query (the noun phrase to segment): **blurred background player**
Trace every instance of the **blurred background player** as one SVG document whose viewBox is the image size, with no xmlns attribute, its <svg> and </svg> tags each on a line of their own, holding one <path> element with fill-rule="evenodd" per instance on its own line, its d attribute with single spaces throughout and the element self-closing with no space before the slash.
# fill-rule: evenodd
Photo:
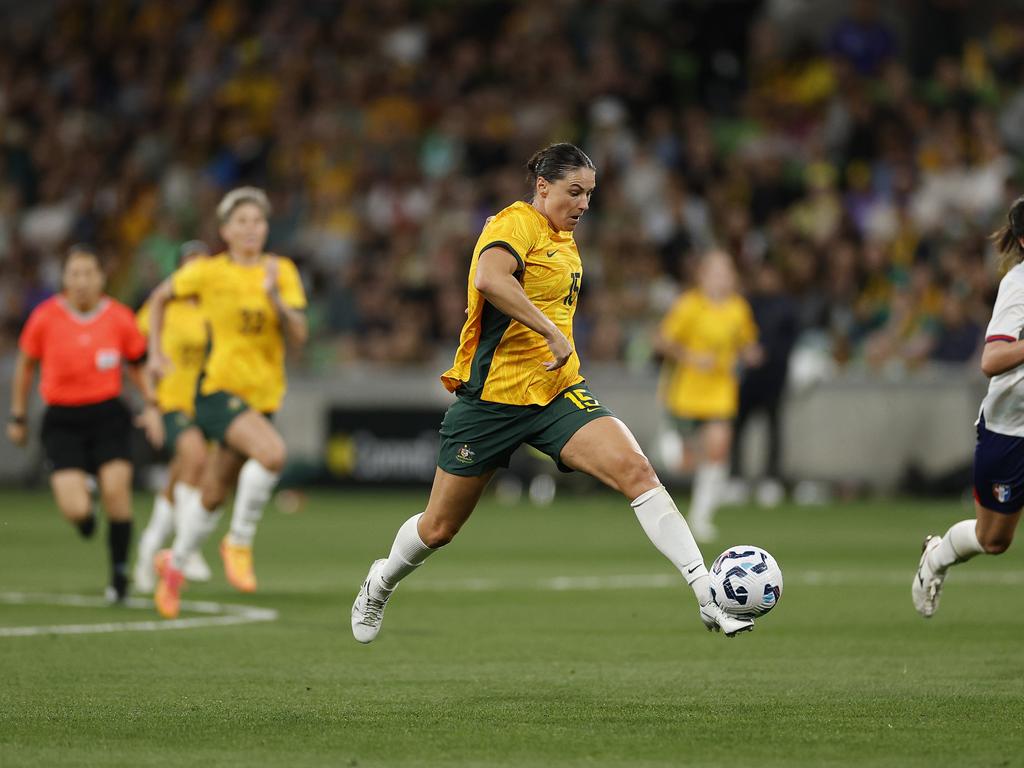
<svg viewBox="0 0 1024 768">
<path fill-rule="evenodd" d="M 265 253 L 270 205 L 264 191 L 253 187 L 239 187 L 226 194 L 217 207 L 220 234 L 227 246 L 226 252 L 185 265 L 154 291 L 151 300 L 150 369 L 158 379 L 169 370 L 162 339 L 166 306 L 170 298 L 197 297 L 210 329 L 210 351 L 200 376 L 195 404 L 196 423 L 207 439 L 215 443 L 201 482 L 201 494 L 187 500 L 171 550 L 161 552 L 156 560 L 159 577 L 154 597 L 158 611 L 167 618 L 178 615 L 184 565 L 215 527 L 228 490 L 237 484 L 230 530 L 220 545 L 227 580 L 238 590 L 251 593 L 257 587 L 251 554 L 256 528 L 285 463 L 287 447 L 271 421 L 285 394 L 285 340 L 296 347 L 304 344 L 309 334 L 305 314 L 306 298 L 295 264 L 287 258 Z"/>
<path fill-rule="evenodd" d="M 108 519 L 108 541 L 111 569 L 107 598 L 112 602 L 124 601 L 128 588 L 127 568 L 132 526 L 132 468 L 130 446 L 132 419 L 127 405 L 120 399 L 124 363 L 134 384 L 142 392 L 145 404 L 140 421 L 152 443 L 159 446 L 163 439 L 161 419 L 141 365 L 146 353 L 145 339 L 137 329 L 132 310 L 104 294 L 105 278 L 98 254 L 89 246 L 75 245 L 68 251 L 63 268 L 63 291 L 38 305 L 30 315 L 21 334 L 13 382 L 8 437 L 17 445 L 26 445 L 29 390 L 37 367 L 41 367 L 40 392 L 46 407 L 40 435 L 51 474 L 50 483 L 54 498 L 64 517 L 87 539 L 94 533 L 95 517 L 88 476 L 97 476 L 100 497 Z"/>
<path fill-rule="evenodd" d="M 993 237 L 1003 258 L 1003 268 L 1011 267 L 1002 278 L 986 335 L 980 367 L 989 380 L 988 390 L 979 410 L 973 474 L 975 517 L 955 523 L 943 536 L 929 535 L 925 538 L 918 569 L 912 584 L 912 598 L 915 609 L 925 618 L 930 618 L 938 608 L 944 579 L 949 568 L 983 553 L 1000 554 L 1006 551 L 1012 542 L 1024 505 L 1024 342 L 1024 214 L 1024 197 L 1019 197 L 1011 205 L 1007 222 Z"/>
<path fill-rule="evenodd" d="M 731 474 L 741 485 L 744 474 L 743 441 L 750 418 L 763 413 L 767 423 L 767 443 L 763 473 L 757 485 L 756 501 L 764 506 L 773 506 L 781 501 L 784 494 L 782 479 L 782 454 L 783 448 L 782 413 L 790 356 L 800 332 L 799 312 L 795 300 L 786 292 L 783 277 L 777 266 L 767 261 L 759 267 L 748 298 L 758 334 L 758 343 L 763 353 L 761 365 L 744 367 L 741 373 L 738 401 L 731 451 Z"/>
<path fill-rule="evenodd" d="M 737 293 L 735 271 L 729 254 L 717 250 L 706 253 L 697 264 L 696 286 L 679 297 L 662 322 L 656 346 L 665 359 L 661 396 L 674 426 L 684 441 L 681 472 L 695 471 L 692 499 L 687 518 L 695 539 L 702 542 L 715 540 L 717 533 L 712 521 L 720 502 L 727 478 L 733 419 L 738 411 L 738 360 L 752 366 L 760 364 L 762 354 L 757 342 L 757 331 L 749 304 Z"/>
<path fill-rule="evenodd" d="M 399 583 L 438 549 L 450 542 L 469 518 L 496 469 L 507 466 L 512 453 L 525 442 L 549 455 L 563 471 L 582 471 L 627 497 L 648 538 L 679 570 L 697 598 L 701 620 L 708 629 L 732 634 L 753 629 L 753 621 L 729 617 L 712 601 L 704 559 L 685 522 L 629 429 L 591 394 L 580 372 L 580 360 L 573 346 L 573 319 L 582 282 L 582 261 L 573 235 L 596 187 L 596 169 L 589 157 L 574 145 L 559 142 L 536 152 L 527 165 L 532 202 L 515 202 L 487 222 L 474 249 L 468 280 L 467 314 L 453 366 L 440 377 L 446 388 L 458 396 L 443 418 L 436 473 L 425 511 L 410 518 L 400 527 L 388 557 L 374 561 L 351 609 L 351 626 L 356 641 L 370 643 L 378 636 L 386 603 Z"/>
<path fill-rule="evenodd" d="M 205 318 L 196 296 L 168 301 L 164 317 L 163 351 L 169 363 L 168 370 L 156 386 L 156 399 L 163 419 L 166 451 L 170 459 L 166 486 L 155 498 L 151 517 L 139 540 L 133 582 L 135 592 L 153 592 L 156 581 L 154 566 L 155 556 L 176 528 L 175 523 L 189 499 L 199 494 L 199 485 L 207 454 L 205 438 L 193 419 L 196 384 L 206 356 L 209 341 Z M 207 581 L 212 574 L 200 551 L 196 550 L 190 555 L 183 568 L 184 576 L 191 581 Z M 182 244 L 179 253 L 179 268 L 195 259 L 208 257 L 210 253 L 206 243 L 194 240 Z M 139 328 L 144 335 L 149 335 L 150 306 L 147 302 L 136 315 Z"/>
</svg>

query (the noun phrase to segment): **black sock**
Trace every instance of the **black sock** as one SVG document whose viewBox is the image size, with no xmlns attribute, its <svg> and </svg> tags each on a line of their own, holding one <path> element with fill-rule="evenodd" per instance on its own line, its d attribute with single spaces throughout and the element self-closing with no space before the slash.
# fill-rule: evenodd
<svg viewBox="0 0 1024 768">
<path fill-rule="evenodd" d="M 116 585 L 120 583 L 127 583 L 128 553 L 131 539 L 132 521 L 110 521 L 108 541 L 112 571 L 112 583 Z"/>
<path fill-rule="evenodd" d="M 88 516 L 75 522 L 75 524 L 81 536 L 86 539 L 91 538 L 94 532 L 96 523 L 96 518 L 94 513 L 90 511 Z"/>
</svg>

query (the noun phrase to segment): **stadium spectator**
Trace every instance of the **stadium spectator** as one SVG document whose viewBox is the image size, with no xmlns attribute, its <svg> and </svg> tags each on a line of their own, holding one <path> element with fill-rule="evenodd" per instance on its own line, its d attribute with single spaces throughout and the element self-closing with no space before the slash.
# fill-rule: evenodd
<svg viewBox="0 0 1024 768">
<path fill-rule="evenodd" d="M 994 261 L 984 240 L 1016 187 L 1020 145 L 1020 20 L 1002 12 L 985 37 L 972 37 L 961 0 L 903 10 L 864 0 L 843 16 L 825 8 L 821 27 L 782 18 L 773 4 L 730 3 L 728 28 L 707 39 L 692 40 L 696 10 L 686 4 L 568 3 L 472 3 L 455 15 L 430 4 L 367 2 L 294 4 L 272 0 L 241 13 L 236 3 L 200 0 L 179 4 L 54 3 L 0 31 L 0 263 L 7 279 L 0 321 L 7 342 L 35 304 L 59 288 L 60 252 L 73 238 L 92 237 L 109 260 L 112 294 L 135 304 L 172 268 L 174 248 L 193 236 L 217 241 L 217 223 L 206 215 L 227 188 L 244 181 L 274 190 L 270 247 L 295 255 L 310 293 L 313 343 L 305 362 L 322 367 L 355 360 L 421 365 L 451 341 L 451 285 L 465 279 L 471 233 L 509 197 L 528 147 L 556 138 L 577 139 L 603 169 L 599 222 L 578 234 L 594 260 L 579 322 L 603 329 L 580 339 L 602 358 L 647 364 L 662 291 L 638 292 L 614 233 L 620 222 L 641 222 L 635 247 L 661 253 L 658 283 L 688 281 L 675 255 L 726 246 L 747 267 L 764 257 L 777 261 L 801 306 L 805 334 L 827 333 L 837 363 L 868 368 L 877 355 L 865 343 L 902 300 L 891 281 L 914 264 L 925 263 L 941 293 L 956 290 L 972 323 L 983 325 L 996 276 L 950 284 L 939 255 L 952 248 L 974 265 Z M 905 52 L 896 42 L 926 8 L 952 20 Z M 838 310 L 826 299 L 842 242 L 844 293 Z M 409 305 L 437 319 L 409 344 Z M 382 302 L 342 306 L 366 291 Z M 362 343 L 362 328 L 370 328 L 383 345 Z M 510 114 L 503 106 L 513 102 L 530 106 Z"/>
</svg>

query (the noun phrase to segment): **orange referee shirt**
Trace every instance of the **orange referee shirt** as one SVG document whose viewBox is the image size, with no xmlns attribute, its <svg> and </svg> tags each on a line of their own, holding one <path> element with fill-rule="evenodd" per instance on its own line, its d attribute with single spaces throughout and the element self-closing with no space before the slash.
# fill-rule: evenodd
<svg viewBox="0 0 1024 768">
<path fill-rule="evenodd" d="M 57 295 L 43 302 L 32 311 L 19 339 L 19 347 L 25 355 L 41 362 L 41 377 L 40 390 L 43 401 L 50 405 L 77 406 L 93 404 L 118 397 L 122 389 L 122 361 L 137 362 L 145 356 L 147 342 L 136 325 L 134 315 L 129 308 L 105 295 L 93 311 L 83 314 L 74 309 L 63 296 Z"/>
</svg>

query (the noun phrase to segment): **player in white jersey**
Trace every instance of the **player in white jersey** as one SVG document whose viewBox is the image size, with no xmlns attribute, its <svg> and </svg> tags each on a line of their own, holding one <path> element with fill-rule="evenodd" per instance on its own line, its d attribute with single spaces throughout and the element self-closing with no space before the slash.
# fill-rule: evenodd
<svg viewBox="0 0 1024 768">
<path fill-rule="evenodd" d="M 991 381 L 979 412 L 973 476 L 976 517 L 955 523 L 943 536 L 930 535 L 925 538 L 922 555 L 912 584 L 912 597 L 915 609 L 927 619 L 937 610 L 944 579 L 949 568 L 981 554 L 1000 554 L 1010 547 L 1024 504 L 1024 339 L 1024 212 L 1023 195 L 1010 208 L 1007 224 L 993 236 L 1003 257 L 1003 267 L 1010 267 L 1001 281 L 987 332 L 981 362 L 982 371 Z"/>
</svg>

